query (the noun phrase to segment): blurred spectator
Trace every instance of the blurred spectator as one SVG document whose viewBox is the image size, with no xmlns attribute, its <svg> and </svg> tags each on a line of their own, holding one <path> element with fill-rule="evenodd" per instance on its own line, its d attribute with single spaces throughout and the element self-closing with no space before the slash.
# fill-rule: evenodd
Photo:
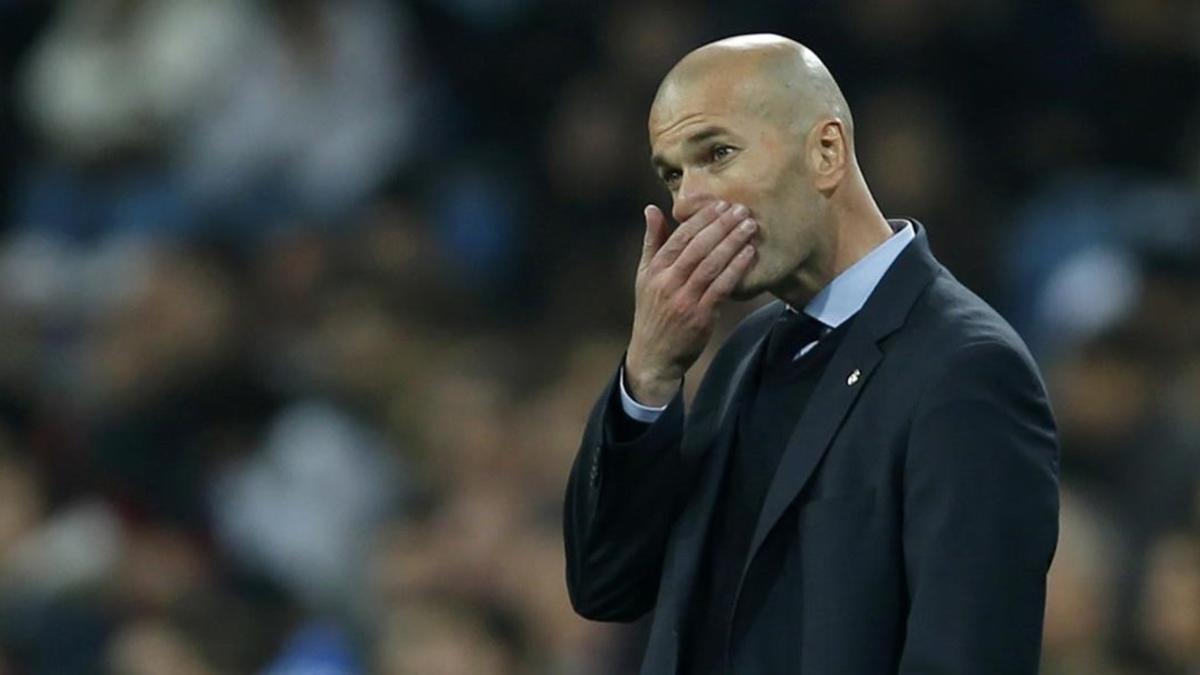
<svg viewBox="0 0 1200 675">
<path fill-rule="evenodd" d="M 1191 674 L 1200 671 L 1200 601 L 1200 538 L 1192 532 L 1177 532 L 1158 539 L 1150 549 L 1145 584 L 1139 607 L 1139 634 L 1153 662 L 1165 673 Z"/>
<path fill-rule="evenodd" d="M 242 3 L 189 1 L 169 3 L 152 0 L 73 0 L 63 3 L 54 22 L 33 51 L 25 72 L 26 108 L 29 119 L 46 143 L 41 169 L 29 177 L 19 224 L 75 238 L 92 237 L 114 231 L 158 232 L 189 228 L 195 217 L 165 162 L 171 137 L 202 102 L 211 97 L 222 72 L 239 67 L 248 15 Z"/>
<path fill-rule="evenodd" d="M 503 618 L 483 608 L 447 601 L 414 601 L 398 609 L 383 622 L 373 671 L 382 675 L 516 675 L 532 672 L 523 665 L 519 637 L 510 633 L 503 623 Z"/>
<path fill-rule="evenodd" d="M 365 672 L 360 664 L 350 639 L 337 626 L 320 624 L 315 622 L 298 629 L 282 647 L 282 653 L 266 670 L 264 675 L 305 675 L 316 673 L 323 675 L 352 675 Z"/>
<path fill-rule="evenodd" d="M 161 622 L 148 621 L 128 626 L 115 637 L 109 651 L 109 671 L 115 675 L 157 675 L 165 673 L 184 675 L 216 675 L 217 671 L 207 662 L 188 638 L 172 627 Z"/>
<path fill-rule="evenodd" d="M 411 160 L 419 139 L 415 127 L 420 96 L 407 27 L 400 12 L 382 0 L 273 0 L 260 3 L 261 12 L 241 17 L 237 27 L 243 35 L 231 67 L 223 69 L 221 87 L 192 108 L 176 139 L 177 162 L 192 198 L 243 228 L 262 230 L 261 225 L 296 218 L 323 221 L 355 208 L 388 178 L 395 166 Z"/>
<path fill-rule="evenodd" d="M 1043 672 L 1047 675 L 1071 675 L 1084 672 L 1099 675 L 1113 675 L 1122 672 L 1109 648 L 1117 626 L 1114 617 L 1117 597 L 1114 591 L 1122 552 L 1118 542 L 1111 539 L 1112 524 L 1088 501 L 1068 489 L 1062 493 L 1059 543 L 1047 582 L 1047 602 L 1043 651 Z"/>
<path fill-rule="evenodd" d="M 373 528 L 402 493 L 404 476 L 378 437 L 335 408 L 315 402 L 299 402 L 284 410 L 269 428 L 262 448 L 241 462 L 232 463 L 212 479 L 211 497 L 218 539 L 241 564 L 272 577 L 314 608 L 341 609 L 361 591 L 357 584 Z"/>
</svg>

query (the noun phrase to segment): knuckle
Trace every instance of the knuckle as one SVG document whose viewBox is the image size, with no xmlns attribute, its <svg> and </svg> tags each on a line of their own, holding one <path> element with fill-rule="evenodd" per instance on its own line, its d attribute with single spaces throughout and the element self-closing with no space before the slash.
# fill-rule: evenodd
<svg viewBox="0 0 1200 675">
<path fill-rule="evenodd" d="M 681 270 L 677 266 L 672 266 L 665 269 L 658 275 L 657 279 L 661 291 L 668 292 L 678 287 L 683 281 Z"/>
<path fill-rule="evenodd" d="M 663 285 L 659 276 L 653 276 L 645 279 L 638 292 L 643 296 L 653 301 L 661 300 L 663 296 Z"/>
<path fill-rule="evenodd" d="M 650 292 L 653 305 L 663 307 L 669 308 L 671 297 L 670 292 L 660 284 L 653 287 Z"/>
<path fill-rule="evenodd" d="M 707 230 L 704 234 L 698 235 L 694 243 L 697 250 L 697 257 L 703 256 L 710 252 L 718 241 L 715 235 L 720 233 L 711 233 Z"/>
<path fill-rule="evenodd" d="M 698 244 L 694 244 L 682 253 L 678 259 L 681 266 L 684 266 L 690 269 L 695 267 L 699 262 L 703 253 Z"/>
<path fill-rule="evenodd" d="M 647 269 L 637 275 L 635 284 L 636 289 L 640 294 L 653 293 L 658 284 L 657 279 L 657 275 L 653 274 L 652 271 Z"/>
<path fill-rule="evenodd" d="M 686 265 L 693 255 L 691 247 L 687 247 L 680 251 L 679 255 L 675 259 L 672 266 Z"/>
<path fill-rule="evenodd" d="M 723 267 L 719 261 L 712 258 L 706 258 L 697 268 L 697 272 L 700 277 L 707 279 L 711 279 L 717 277 L 721 272 Z"/>
<path fill-rule="evenodd" d="M 667 306 L 670 314 L 674 317 L 686 323 L 690 323 L 691 319 L 693 303 L 686 296 L 679 294 L 672 298 Z"/>
</svg>

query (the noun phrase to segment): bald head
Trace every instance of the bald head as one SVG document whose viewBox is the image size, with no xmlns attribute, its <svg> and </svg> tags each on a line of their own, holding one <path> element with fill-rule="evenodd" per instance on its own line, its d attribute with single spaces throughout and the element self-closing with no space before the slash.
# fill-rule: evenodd
<svg viewBox="0 0 1200 675">
<path fill-rule="evenodd" d="M 650 127 L 653 135 L 656 126 L 668 118 L 680 99 L 694 96 L 697 87 L 707 87 L 772 121 L 801 133 L 807 132 L 818 119 L 832 117 L 842 120 L 848 136 L 852 136 L 852 120 L 848 106 L 832 75 L 814 52 L 798 42 L 774 34 L 755 34 L 731 37 L 705 45 L 689 53 L 674 66 L 661 83 L 651 108 Z"/>
<path fill-rule="evenodd" d="M 734 297 L 748 298 L 766 289 L 796 306 L 803 306 L 831 279 L 891 235 L 891 229 L 872 198 L 853 151 L 850 112 L 841 91 L 820 58 L 801 44 L 776 35 L 745 35 L 714 42 L 687 54 L 665 77 L 657 93 L 648 119 L 651 161 L 672 198 L 672 215 L 681 227 L 675 232 L 690 232 L 683 226 L 715 202 L 741 206 L 753 221 L 753 264 L 738 283 Z"/>
</svg>

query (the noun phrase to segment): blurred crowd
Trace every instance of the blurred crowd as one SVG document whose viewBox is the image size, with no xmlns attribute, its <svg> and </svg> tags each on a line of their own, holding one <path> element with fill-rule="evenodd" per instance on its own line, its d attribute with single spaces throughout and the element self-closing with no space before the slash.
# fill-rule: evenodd
<svg viewBox="0 0 1200 675">
<path fill-rule="evenodd" d="M 1195 675 L 1200 672 L 1200 9 L 1193 0 L 814 0 L 802 3 L 539 0 L 0 0 L 0 546 L 0 675 L 607 675 L 636 672 L 644 627 L 592 624 L 573 615 L 565 597 L 560 520 L 562 492 L 587 410 L 620 359 L 628 326 L 643 204 L 668 202 L 649 167 L 644 117 L 658 80 L 681 54 L 711 39 L 753 30 L 785 33 L 815 48 L 839 79 L 855 112 L 859 160 L 885 214 L 921 219 L 941 260 L 1011 320 L 1033 347 L 1050 387 L 1063 441 L 1062 535 L 1049 583 L 1044 650 L 1046 675 Z M 746 308 L 727 311 L 726 332 Z"/>
</svg>

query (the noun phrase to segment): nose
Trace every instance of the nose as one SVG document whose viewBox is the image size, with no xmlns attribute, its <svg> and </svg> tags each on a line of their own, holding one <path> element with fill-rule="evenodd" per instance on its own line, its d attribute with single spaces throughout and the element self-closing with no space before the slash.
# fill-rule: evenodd
<svg viewBox="0 0 1200 675">
<path fill-rule="evenodd" d="M 681 175 L 678 189 L 674 196 L 672 210 L 672 215 L 677 223 L 682 223 L 709 204 L 717 199 L 705 172 L 701 171 L 693 171 L 685 169 Z"/>
</svg>

